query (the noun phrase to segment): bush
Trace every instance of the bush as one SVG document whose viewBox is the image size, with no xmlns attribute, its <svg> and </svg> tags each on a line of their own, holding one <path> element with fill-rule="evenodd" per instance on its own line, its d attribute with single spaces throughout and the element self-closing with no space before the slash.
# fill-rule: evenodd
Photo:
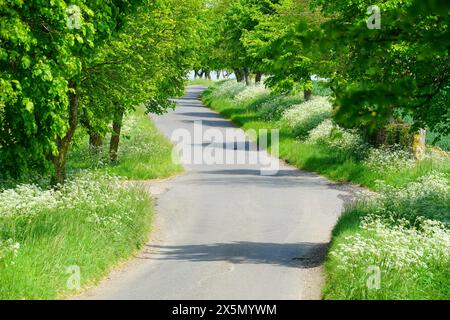
<svg viewBox="0 0 450 320">
<path fill-rule="evenodd" d="M 297 105 L 303 102 L 303 98 L 297 95 L 293 96 L 289 95 L 278 95 L 276 96 L 272 96 L 262 103 L 263 104 L 258 105 L 258 109 L 261 113 L 262 119 L 270 121 L 271 120 L 279 120 L 282 116 L 285 110 L 290 109 L 293 105 Z"/>
<path fill-rule="evenodd" d="M 281 120 L 285 125 L 291 129 L 300 137 L 306 136 L 310 130 L 316 127 L 326 119 L 331 118 L 332 112 L 332 106 L 328 99 L 321 97 L 322 98 L 317 98 L 299 105 L 295 105 L 288 109 L 284 112 Z"/>
<path fill-rule="evenodd" d="M 362 157 L 366 154 L 368 147 L 360 134 L 355 130 L 348 130 L 340 127 L 329 118 L 310 131 L 306 142 L 312 144 L 321 144 L 340 151 L 349 153 L 355 156 Z"/>
</svg>

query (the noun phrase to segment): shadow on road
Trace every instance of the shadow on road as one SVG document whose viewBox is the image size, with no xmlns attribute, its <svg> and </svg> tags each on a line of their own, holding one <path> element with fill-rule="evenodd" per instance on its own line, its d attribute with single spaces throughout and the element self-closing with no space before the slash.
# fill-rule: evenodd
<svg viewBox="0 0 450 320">
<path fill-rule="evenodd" d="M 254 242 L 240 241 L 241 242 L 223 243 L 218 243 L 206 245 L 191 245 L 169 246 L 148 245 L 149 252 L 154 252 L 148 257 L 141 257 L 142 259 L 187 261 L 198 262 L 204 261 L 208 262 L 221 261 L 227 261 L 234 264 L 264 264 L 306 269 L 320 266 L 325 256 L 328 244 L 324 243 L 258 243 Z"/>
</svg>

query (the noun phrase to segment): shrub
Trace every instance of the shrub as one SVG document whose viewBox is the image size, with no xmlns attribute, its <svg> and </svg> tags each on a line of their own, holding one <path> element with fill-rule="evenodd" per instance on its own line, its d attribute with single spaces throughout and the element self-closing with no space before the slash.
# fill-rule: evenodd
<svg viewBox="0 0 450 320">
<path fill-rule="evenodd" d="M 292 96 L 290 95 L 276 95 L 278 96 L 273 96 L 268 99 L 264 102 L 258 106 L 258 109 L 261 113 L 261 117 L 265 120 L 279 120 L 282 116 L 285 110 L 290 109 L 293 105 L 297 105 L 303 102 L 303 98 L 297 95 Z"/>
<path fill-rule="evenodd" d="M 239 104 L 251 104 L 253 100 L 254 101 L 258 100 L 264 97 L 267 97 L 270 93 L 270 91 L 263 86 L 259 85 L 255 86 L 249 86 L 245 87 L 245 89 L 241 91 L 234 97 L 234 101 Z"/>
<path fill-rule="evenodd" d="M 367 144 L 359 133 L 355 130 L 348 130 L 340 127 L 330 119 L 326 119 L 315 128 L 310 131 L 306 142 L 312 144 L 318 144 L 325 145 L 331 148 L 350 153 L 359 157 L 363 157 L 368 148 Z"/>
<path fill-rule="evenodd" d="M 284 112 L 282 117 L 282 121 L 299 136 L 305 136 L 309 131 L 317 126 L 326 119 L 331 117 L 332 110 L 332 106 L 328 99 L 322 97 L 320 98 L 316 98 L 310 101 L 303 103 L 299 105 L 295 105 L 288 109 Z"/>
</svg>

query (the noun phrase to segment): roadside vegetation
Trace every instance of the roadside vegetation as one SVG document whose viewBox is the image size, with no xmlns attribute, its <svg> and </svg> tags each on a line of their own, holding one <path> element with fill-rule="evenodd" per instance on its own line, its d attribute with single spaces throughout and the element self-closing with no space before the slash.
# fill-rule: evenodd
<svg viewBox="0 0 450 320">
<path fill-rule="evenodd" d="M 217 82 L 208 88 L 203 97 L 205 103 L 245 129 L 274 128 L 280 129 L 280 154 L 281 158 L 303 169 L 319 173 L 336 181 L 346 182 L 350 181 L 375 190 L 378 190 L 378 181 L 382 180 L 393 186 L 401 186 L 431 172 L 438 172 L 450 174 L 450 158 L 447 152 L 434 152 L 430 146 L 422 161 L 416 161 L 408 149 L 399 145 L 374 147 L 367 142 L 362 132 L 355 129 L 345 129 L 336 124 L 332 118 L 332 106 L 328 97 L 318 96 L 323 91 L 314 91 L 315 97 L 311 101 L 303 102 L 303 95 L 273 95 L 270 90 L 262 86 L 250 86 L 234 81 Z"/>
<path fill-rule="evenodd" d="M 279 128 L 281 132 L 280 156 L 299 168 L 320 173 L 336 181 L 357 183 L 377 192 L 378 196 L 358 202 L 344 214 L 335 230 L 326 266 L 328 280 L 324 292 L 325 298 L 340 299 L 448 298 L 448 203 L 449 173 L 450 97 L 450 37 L 449 18 L 450 2 L 421 0 L 383 0 L 376 6 L 369 0 L 120 0 L 98 1 L 78 0 L 72 6 L 63 0 L 9 0 L 0 7 L 0 298 L 49 298 L 65 294 L 64 269 L 68 264 L 81 266 L 82 285 L 98 279 L 109 268 L 140 246 L 149 227 L 150 200 L 137 188 L 121 183 L 122 179 L 147 179 L 170 176 L 181 169 L 170 162 L 170 145 L 155 129 L 143 112 L 161 114 L 174 106 L 173 98 L 183 94 L 189 73 L 194 72 L 196 79 L 191 82 L 210 86 L 204 97 L 206 103 L 246 129 Z M 381 288 L 369 292 L 364 281 L 369 264 L 381 269 Z M 214 75 L 227 78 L 233 74 L 237 81 L 209 82 Z"/>
<path fill-rule="evenodd" d="M 56 190 L 29 184 L 22 184 L 10 189 L 3 190 L 0 194 L 0 222 L 2 226 L 0 248 L 0 299 L 53 299 L 76 293 L 82 288 L 93 284 L 107 274 L 111 267 L 128 257 L 142 246 L 148 238 L 153 210 L 151 199 L 141 188 L 126 186 L 120 178 L 104 175 L 98 176 L 86 172 L 70 178 L 62 188 Z"/>
<path fill-rule="evenodd" d="M 375 192 L 374 196 L 363 195 L 353 206 L 347 209 L 335 229 L 326 262 L 326 282 L 324 293 L 325 299 L 446 299 L 450 298 L 449 255 L 449 194 L 450 162 L 448 142 L 450 131 L 450 72 L 448 3 L 419 0 L 370 2 L 365 0 L 256 1 L 252 0 L 223 1 L 212 7 L 208 17 L 210 39 L 198 69 L 233 70 L 237 82 L 230 81 L 214 84 L 204 93 L 204 102 L 245 129 L 280 129 L 280 157 L 297 167 L 318 173 L 338 182 L 354 182 Z"/>
<path fill-rule="evenodd" d="M 103 144 L 98 148 L 93 149 L 92 146 L 87 143 L 89 136 L 86 130 L 80 130 L 74 140 L 71 151 L 68 158 L 68 170 L 73 173 L 86 170 L 127 178 L 131 180 L 146 180 L 158 178 L 165 178 L 182 171 L 182 166 L 174 163 L 172 160 L 172 145 L 168 142 L 166 137 L 158 131 L 148 115 L 144 114 L 145 110 L 143 106 L 139 106 L 137 109 L 128 115 L 121 130 L 122 142 L 118 152 L 118 161 L 111 163 L 109 160 L 109 145 Z M 112 134 L 107 134 L 105 139 L 109 140 Z"/>
<path fill-rule="evenodd" d="M 200 85 L 207 86 L 212 85 L 215 81 L 213 80 L 201 78 L 197 78 L 188 81 L 188 85 Z"/>
<path fill-rule="evenodd" d="M 0 272 L 0 299 L 45 299 L 60 298 L 77 292 L 101 279 L 114 265 L 128 258 L 146 242 L 150 230 L 153 210 L 152 200 L 146 191 L 129 181 L 169 177 L 182 169 L 171 162 L 171 143 L 159 134 L 146 113 L 161 113 L 174 106 L 172 98 L 183 94 L 188 72 L 196 58 L 195 47 L 197 36 L 196 14 L 203 9 L 203 1 L 195 0 L 181 4 L 176 0 L 153 1 L 141 0 L 77 1 L 73 6 L 59 0 L 49 2 L 29 1 L 9 1 L 0 5 Z"/>
<path fill-rule="evenodd" d="M 21 183 L 15 180 L 4 180 L 0 185 L 0 281 L 0 299 L 54 299 L 77 293 L 84 288 L 94 284 L 109 272 L 113 266 L 129 257 L 146 243 L 151 227 L 153 211 L 153 202 L 149 195 L 141 186 L 131 184 L 128 180 L 143 180 L 167 177 L 181 171 L 181 167 L 174 165 L 171 159 L 172 144 L 156 130 L 149 116 L 144 114 L 143 108 L 139 108 L 124 120 L 123 138 L 117 163 L 110 163 L 108 148 L 93 152 L 85 132 L 80 131 L 69 157 L 68 168 L 68 177 L 65 183 L 57 188 L 49 187 L 50 180 L 44 176 L 32 178 L 33 182 Z"/>
<path fill-rule="evenodd" d="M 408 147 L 399 145 L 375 147 L 368 142 L 361 130 L 343 128 L 334 122 L 330 99 L 323 90 L 313 90 L 313 98 L 305 103 L 303 95 L 278 95 L 263 86 L 250 86 L 234 81 L 221 81 L 209 87 L 203 97 L 205 103 L 245 129 L 280 128 L 280 157 L 299 168 L 319 173 L 335 181 L 356 183 L 377 192 L 361 195 L 360 200 L 347 209 L 336 226 L 326 264 L 327 281 L 324 291 L 325 299 L 448 299 L 450 295 L 450 155 L 429 146 L 422 161 L 416 160 Z M 367 286 L 371 270 L 380 270 L 380 289 Z"/>
</svg>

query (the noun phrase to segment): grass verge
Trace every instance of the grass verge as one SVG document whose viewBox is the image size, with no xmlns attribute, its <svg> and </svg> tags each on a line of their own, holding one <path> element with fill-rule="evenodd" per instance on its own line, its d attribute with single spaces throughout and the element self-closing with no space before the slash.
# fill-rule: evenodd
<svg viewBox="0 0 450 320">
<path fill-rule="evenodd" d="M 335 181 L 356 183 L 374 190 L 378 189 L 378 181 L 382 180 L 392 186 L 403 186 L 430 172 L 442 172 L 450 174 L 450 158 L 444 161 L 440 158 L 429 158 L 416 165 L 403 168 L 398 166 L 391 170 L 383 168 L 376 170 L 370 168 L 354 153 L 331 147 L 325 144 L 311 144 L 298 137 L 297 132 L 290 128 L 276 116 L 295 104 L 301 103 L 301 97 L 275 97 L 263 92 L 245 96 L 245 91 L 250 89 L 241 88 L 228 90 L 221 87 L 227 82 L 218 82 L 207 89 L 203 95 L 203 101 L 208 106 L 244 129 L 280 129 L 280 158 L 293 165 L 305 170 L 318 173 Z M 284 103 L 287 99 L 288 103 Z"/>
<path fill-rule="evenodd" d="M 172 164 L 170 142 L 157 132 L 150 119 L 139 110 L 126 120 L 124 135 L 129 137 L 122 140 L 120 148 L 120 162 L 116 165 L 112 166 L 107 163 L 107 149 L 96 155 L 89 154 L 86 134 L 79 132 L 69 163 L 70 175 L 66 184 L 58 189 L 49 188 L 44 182 L 37 184 L 14 184 L 10 181 L 0 188 L 0 299 L 48 299 L 63 298 L 77 293 L 98 281 L 108 273 L 112 267 L 127 259 L 144 245 L 148 239 L 153 213 L 153 202 L 149 195 L 140 187 L 134 186 L 118 176 L 134 179 L 164 178 L 180 171 L 180 167 Z"/>
<path fill-rule="evenodd" d="M 333 231 L 331 246 L 325 261 L 326 283 L 323 293 L 325 299 L 450 299 L 450 160 L 448 155 L 429 152 L 424 160 L 418 163 L 411 159 L 403 150 L 375 149 L 368 146 L 357 133 L 340 128 L 333 124 L 329 110 L 319 98 L 310 105 L 302 103 L 301 97 L 274 96 L 262 88 L 248 87 L 231 82 L 219 82 L 208 88 L 202 97 L 205 103 L 244 129 L 280 129 L 280 157 L 299 168 L 318 173 L 336 181 L 357 183 L 377 192 L 362 195 L 359 200 L 344 212 Z M 316 94 L 324 93 L 323 87 Z"/>
<path fill-rule="evenodd" d="M 193 79 L 188 81 L 188 85 L 201 85 L 208 86 L 212 85 L 216 82 L 215 80 L 203 79 Z"/>
</svg>

